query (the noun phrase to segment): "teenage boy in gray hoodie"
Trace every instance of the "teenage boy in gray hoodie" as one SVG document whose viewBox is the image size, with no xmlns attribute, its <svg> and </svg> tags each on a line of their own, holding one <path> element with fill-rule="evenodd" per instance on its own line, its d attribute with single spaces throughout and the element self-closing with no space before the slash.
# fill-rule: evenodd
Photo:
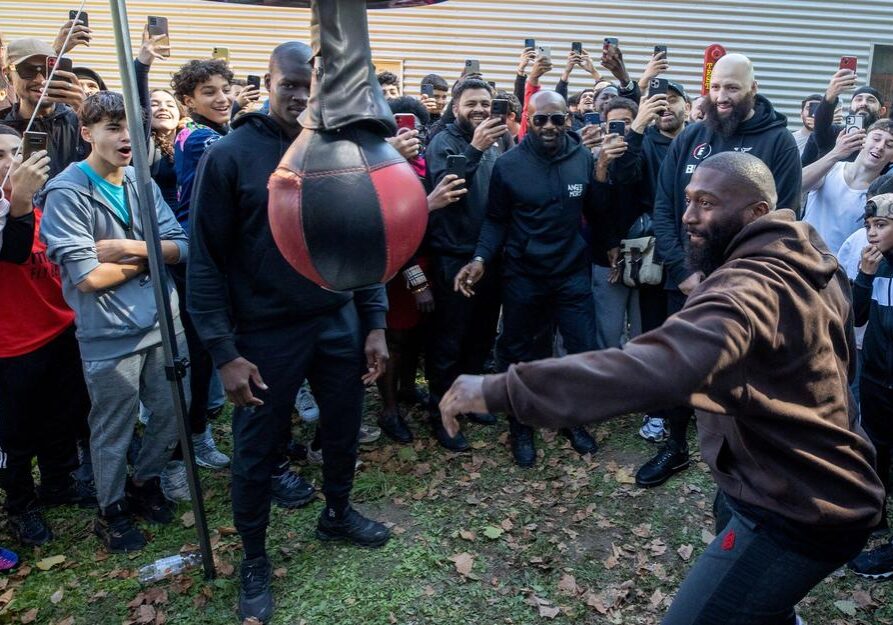
<svg viewBox="0 0 893 625">
<path fill-rule="evenodd" d="M 174 514 L 161 492 L 158 479 L 177 442 L 175 414 L 165 374 L 160 330 L 151 277 L 147 271 L 147 249 L 141 225 L 134 168 L 128 166 L 132 152 L 122 95 L 102 91 L 87 98 L 79 113 L 82 137 L 93 147 L 88 159 L 70 165 L 49 183 L 37 200 L 44 212 L 40 235 L 47 246 L 47 256 L 61 267 L 63 296 L 73 310 L 87 387 L 93 404 L 89 417 L 95 482 L 100 511 L 93 529 L 109 552 L 137 551 L 147 544 L 144 536 L 132 523 L 130 512 L 154 523 L 170 523 Z M 164 263 L 171 265 L 187 260 L 187 238 L 157 186 L 152 182 Z M 131 479 L 127 477 L 127 453 L 141 400 L 152 412 Z M 186 353 L 176 292 L 170 279 L 167 283 L 180 351 Z"/>
</svg>

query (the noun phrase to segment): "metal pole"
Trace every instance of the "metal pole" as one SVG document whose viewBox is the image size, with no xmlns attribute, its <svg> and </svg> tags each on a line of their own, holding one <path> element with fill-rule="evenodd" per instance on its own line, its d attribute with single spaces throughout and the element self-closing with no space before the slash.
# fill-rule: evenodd
<svg viewBox="0 0 893 625">
<path fill-rule="evenodd" d="M 144 124 L 142 107 L 140 107 L 132 58 L 125 0 L 109 0 L 129 131 L 132 145 L 133 163 L 135 169 L 141 221 L 148 252 L 149 273 L 152 279 L 165 359 L 165 371 L 170 384 L 180 440 L 180 445 L 184 459 L 206 580 L 216 577 L 200 482 L 194 457 L 192 440 L 187 423 L 188 414 L 183 385 L 189 361 L 178 354 L 167 286 L 167 273 L 162 261 L 161 247 L 152 189 Z"/>
</svg>

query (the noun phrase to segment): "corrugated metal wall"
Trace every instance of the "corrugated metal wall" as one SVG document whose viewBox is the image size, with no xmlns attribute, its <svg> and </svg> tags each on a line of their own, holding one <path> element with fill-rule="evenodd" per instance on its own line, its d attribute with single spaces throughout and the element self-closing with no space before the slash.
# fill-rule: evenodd
<svg viewBox="0 0 893 625">
<path fill-rule="evenodd" d="M 668 44 L 672 69 L 670 75 L 693 91 L 698 89 L 703 48 L 710 43 L 721 43 L 730 51 L 745 53 L 753 59 L 761 89 L 796 125 L 800 98 L 809 93 L 823 91 L 842 54 L 858 56 L 861 76 L 867 75 L 870 42 L 893 42 L 893 1 L 873 0 L 846 2 L 787 0 L 742 0 L 609 2 L 600 0 L 454 0 L 434 7 L 369 12 L 375 57 L 404 59 L 408 91 L 415 94 L 421 76 L 433 71 L 451 80 L 457 76 L 465 58 L 479 58 L 487 78 L 508 89 L 524 37 L 534 37 L 542 44 L 551 45 L 556 59 L 577 39 L 596 52 L 604 36 L 618 36 L 632 75 L 638 75 L 656 43 Z M 133 37 L 137 39 L 148 14 L 168 16 L 173 48 L 173 59 L 158 63 L 153 73 L 153 85 L 164 84 L 178 65 L 189 58 L 209 57 L 212 46 L 225 45 L 232 50 L 232 65 L 237 74 L 262 73 L 269 51 L 279 42 L 293 38 L 309 41 L 309 10 L 264 8 L 200 1 L 157 0 L 129 0 L 128 7 Z M 51 40 L 70 9 L 77 8 L 79 0 L 0 0 L 0 27 L 6 39 L 32 34 Z M 118 86 L 108 6 L 106 0 L 90 0 L 85 4 L 97 36 L 91 48 L 78 48 L 73 55 L 77 64 L 89 65 L 101 73 L 113 88 Z M 585 86 L 581 75 L 572 80 L 572 90 Z"/>
</svg>

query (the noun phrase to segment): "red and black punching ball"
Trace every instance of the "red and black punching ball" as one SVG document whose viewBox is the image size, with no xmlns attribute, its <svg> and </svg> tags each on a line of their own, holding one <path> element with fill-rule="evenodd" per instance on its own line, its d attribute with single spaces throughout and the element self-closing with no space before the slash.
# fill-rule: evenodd
<svg viewBox="0 0 893 625">
<path fill-rule="evenodd" d="M 442 0 L 226 0 L 237 3 L 311 7 L 314 63 L 310 99 L 300 121 L 303 129 L 269 180 L 269 220 L 276 245 L 294 270 L 327 290 L 352 290 L 388 281 L 412 257 L 421 242 L 427 223 L 427 201 L 423 186 L 406 160 L 383 139 L 396 133 L 395 122 L 379 86 L 371 60 L 366 8 L 392 8 L 437 4 Z"/>
</svg>

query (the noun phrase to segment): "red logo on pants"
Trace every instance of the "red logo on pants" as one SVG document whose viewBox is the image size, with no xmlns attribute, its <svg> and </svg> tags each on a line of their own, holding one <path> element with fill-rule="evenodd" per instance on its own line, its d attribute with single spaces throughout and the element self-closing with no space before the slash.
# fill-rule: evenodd
<svg viewBox="0 0 893 625">
<path fill-rule="evenodd" d="M 735 540 L 735 534 L 734 530 L 730 529 L 723 539 L 721 546 L 723 551 L 730 551 L 734 548 Z"/>
</svg>

